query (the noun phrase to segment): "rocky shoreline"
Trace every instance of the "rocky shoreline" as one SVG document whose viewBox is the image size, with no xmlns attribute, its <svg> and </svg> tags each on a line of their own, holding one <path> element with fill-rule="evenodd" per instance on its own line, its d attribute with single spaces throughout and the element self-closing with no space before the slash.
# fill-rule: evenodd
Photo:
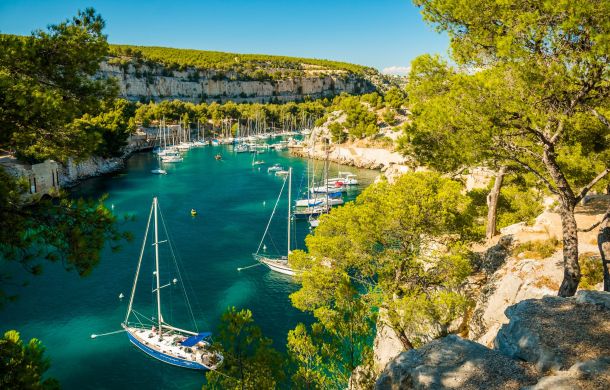
<svg viewBox="0 0 610 390">
<path fill-rule="evenodd" d="M 134 154 L 143 151 L 152 149 L 149 145 L 143 145 L 138 142 L 134 142 L 127 145 L 123 151 L 123 154 L 119 157 L 114 157 L 106 158 L 98 156 L 92 156 L 80 162 L 75 162 L 71 158 L 65 165 L 61 164 L 58 172 L 58 176 L 60 187 L 65 188 L 73 187 L 85 180 L 119 171 L 124 168 L 126 161 Z"/>
<path fill-rule="evenodd" d="M 325 160 L 327 157 L 330 162 L 361 168 L 376 170 L 380 170 L 390 182 L 398 176 L 410 170 L 410 168 L 406 165 L 407 159 L 399 153 L 386 149 L 378 147 L 361 147 L 343 144 L 341 145 L 331 145 L 328 153 L 321 147 L 313 148 L 307 147 L 295 148 L 291 148 L 291 154 L 304 158 L 310 158 L 318 160 Z"/>
</svg>

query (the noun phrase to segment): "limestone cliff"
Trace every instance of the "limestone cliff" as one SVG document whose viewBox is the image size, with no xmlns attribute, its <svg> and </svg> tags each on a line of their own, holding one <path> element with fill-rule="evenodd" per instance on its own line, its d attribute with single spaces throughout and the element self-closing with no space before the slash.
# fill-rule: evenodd
<svg viewBox="0 0 610 390">
<path fill-rule="evenodd" d="M 185 70 L 168 70 L 160 64 L 153 66 L 146 64 L 129 63 L 125 65 L 113 65 L 111 61 L 102 63 L 98 74 L 100 78 L 114 78 L 118 80 L 121 96 L 132 101 L 154 101 L 179 99 L 196 103 L 217 101 L 252 102 L 281 102 L 298 101 L 308 98 L 330 97 L 342 93 L 356 94 L 370 92 L 377 88 L 373 85 L 374 75 L 367 77 L 340 70 L 318 70 L 305 72 L 303 76 L 264 80 L 243 79 L 238 73 L 230 71 L 200 70 L 189 68 Z"/>
</svg>

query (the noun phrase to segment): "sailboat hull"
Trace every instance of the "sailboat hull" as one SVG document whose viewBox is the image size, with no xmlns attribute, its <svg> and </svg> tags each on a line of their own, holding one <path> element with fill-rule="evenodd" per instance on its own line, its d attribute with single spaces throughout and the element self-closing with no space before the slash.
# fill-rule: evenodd
<svg viewBox="0 0 610 390">
<path fill-rule="evenodd" d="M 282 259 L 281 260 L 277 259 L 269 258 L 254 254 L 255 261 L 256 260 L 263 264 L 271 270 L 280 273 L 291 276 L 293 276 L 297 273 L 289 266 L 286 260 Z"/>
<path fill-rule="evenodd" d="M 180 359 L 175 357 L 155 350 L 149 347 L 144 344 L 130 333 L 126 332 L 130 342 L 142 351 L 152 357 L 163 362 L 176 366 L 192 369 L 199 370 L 209 370 L 203 364 L 183 359 Z"/>
</svg>

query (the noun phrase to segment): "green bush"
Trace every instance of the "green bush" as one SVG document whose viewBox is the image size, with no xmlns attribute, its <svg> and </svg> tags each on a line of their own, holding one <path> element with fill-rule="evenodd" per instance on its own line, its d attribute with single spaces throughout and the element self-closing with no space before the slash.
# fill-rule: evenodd
<svg viewBox="0 0 610 390">
<path fill-rule="evenodd" d="M 346 141 L 347 139 L 347 135 L 344 130 L 344 128 L 341 124 L 337 122 L 332 122 L 328 127 L 332 137 L 332 141 L 336 143 L 342 143 Z"/>
<path fill-rule="evenodd" d="M 554 237 L 544 240 L 536 240 L 524 242 L 517 245 L 513 248 L 512 253 L 514 257 L 522 253 L 525 254 L 526 258 L 540 259 L 547 258 L 554 254 L 562 245 L 560 241 Z"/>
<path fill-rule="evenodd" d="M 601 259 L 598 254 L 590 253 L 584 253 L 579 256 L 579 263 L 581 270 L 582 279 L 581 279 L 579 287 L 584 289 L 591 288 L 600 283 L 603 282 L 603 268 Z"/>
</svg>

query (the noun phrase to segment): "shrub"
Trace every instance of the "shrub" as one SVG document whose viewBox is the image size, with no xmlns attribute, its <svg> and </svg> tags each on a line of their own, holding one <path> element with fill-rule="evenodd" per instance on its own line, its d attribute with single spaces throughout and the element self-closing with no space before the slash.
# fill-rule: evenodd
<svg viewBox="0 0 610 390">
<path fill-rule="evenodd" d="M 525 254 L 525 257 L 535 259 L 540 259 L 547 258 L 554 254 L 557 249 L 561 248 L 562 243 L 555 237 L 544 240 L 535 240 L 522 243 L 515 246 L 512 251 L 512 255 L 517 255 L 522 253 Z"/>
<path fill-rule="evenodd" d="M 328 128 L 332 137 L 332 141 L 336 143 L 341 143 L 345 142 L 347 138 L 347 134 L 345 132 L 343 127 L 340 123 L 334 122 L 328 126 Z"/>
<path fill-rule="evenodd" d="M 603 282 L 603 271 L 602 262 L 600 256 L 594 253 L 589 252 L 587 253 L 582 253 L 579 257 L 579 262 L 581 269 L 582 279 L 581 279 L 579 287 L 584 289 L 591 288 L 600 283 Z"/>
</svg>

